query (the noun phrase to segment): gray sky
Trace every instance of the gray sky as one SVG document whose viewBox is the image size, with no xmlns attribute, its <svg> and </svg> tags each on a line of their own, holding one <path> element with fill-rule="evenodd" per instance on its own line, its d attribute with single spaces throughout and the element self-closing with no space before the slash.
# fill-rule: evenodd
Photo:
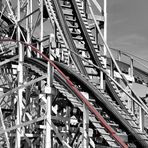
<svg viewBox="0 0 148 148">
<path fill-rule="evenodd" d="M 130 52 L 142 57 L 148 60 L 148 49 L 147 51 L 148 43 L 148 0 L 108 0 L 108 43 L 113 47 L 122 49 L 122 50 Z"/>
<path fill-rule="evenodd" d="M 118 48 L 124 51 L 126 51 L 134 54 L 148 60 L 148 0 L 107 0 L 108 4 L 108 44 L 112 47 Z M 145 96 L 143 95 L 147 92 L 147 88 L 143 86 L 139 85 L 134 85 L 133 87 L 140 96 Z M 148 62 L 147 65 L 148 67 Z"/>
</svg>

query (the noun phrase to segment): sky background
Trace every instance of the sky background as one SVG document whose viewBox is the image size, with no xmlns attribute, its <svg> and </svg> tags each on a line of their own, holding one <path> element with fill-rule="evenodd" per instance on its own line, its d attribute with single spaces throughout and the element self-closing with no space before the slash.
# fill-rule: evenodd
<svg viewBox="0 0 148 148">
<path fill-rule="evenodd" d="M 112 46 L 112 47 L 119 48 L 122 50 L 130 52 L 142 57 L 148 60 L 148 48 L 147 50 L 148 44 L 148 0 L 107 0 L 108 4 L 108 44 Z"/>
<path fill-rule="evenodd" d="M 108 14 L 108 44 L 112 47 L 121 49 L 122 51 L 126 51 L 138 56 L 139 56 L 147 60 L 148 60 L 148 0 L 107 0 L 108 6 L 107 12 Z M 147 91 L 147 88 L 141 86 L 135 85 L 134 84 L 134 88 L 136 91 L 140 96 L 144 96 Z M 147 65 L 148 67 L 148 62 Z"/>
</svg>

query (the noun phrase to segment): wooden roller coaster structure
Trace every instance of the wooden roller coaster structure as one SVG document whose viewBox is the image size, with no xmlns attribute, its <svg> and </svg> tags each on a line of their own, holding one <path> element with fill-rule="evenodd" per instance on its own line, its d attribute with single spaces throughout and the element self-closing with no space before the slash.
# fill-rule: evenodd
<svg viewBox="0 0 148 148">
<path fill-rule="evenodd" d="M 148 135 L 146 125 L 144 121 L 147 117 L 148 113 L 147 100 L 141 99 L 132 88 L 133 83 L 139 83 L 147 88 L 148 82 L 148 78 L 147 67 L 142 64 L 146 69 L 141 69 L 135 62 L 141 63 L 134 56 L 121 51 L 110 48 L 107 43 L 107 0 L 39 0 L 35 1 L 31 0 L 0 0 L 0 148 L 96 148 L 148 148 Z M 124 61 L 128 58 L 129 63 Z"/>
</svg>

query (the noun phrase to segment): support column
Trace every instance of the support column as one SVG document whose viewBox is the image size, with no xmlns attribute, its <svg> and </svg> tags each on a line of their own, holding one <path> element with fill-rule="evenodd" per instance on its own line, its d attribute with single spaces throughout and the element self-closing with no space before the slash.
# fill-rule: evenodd
<svg viewBox="0 0 148 148">
<path fill-rule="evenodd" d="M 52 104 L 52 95 L 54 95 L 53 90 L 53 81 L 52 83 L 53 79 L 53 68 L 48 61 L 47 74 L 47 86 L 45 88 L 45 92 L 47 95 L 47 112 L 46 127 L 46 135 L 45 148 L 52 148 L 52 138 L 51 134 L 52 130 L 51 124 L 52 124 L 51 118 Z M 49 60 L 50 58 L 51 42 L 53 37 L 54 36 L 50 35 L 49 48 Z"/>
<path fill-rule="evenodd" d="M 112 60 L 112 58 L 110 64 L 111 64 L 110 67 L 110 75 L 113 79 L 114 77 L 114 64 Z"/>
<path fill-rule="evenodd" d="M 104 40 L 107 44 L 107 0 L 104 0 Z M 107 54 L 107 50 L 105 44 L 103 48 L 104 50 L 104 64 L 106 69 L 107 63 L 107 59 L 106 58 Z"/>
<path fill-rule="evenodd" d="M 31 32 L 30 33 L 32 37 L 32 33 L 33 21 L 33 15 L 31 15 L 30 18 L 30 24 Z M 30 13 L 34 12 L 33 11 L 33 0 L 30 0 Z"/>
<path fill-rule="evenodd" d="M 52 103 L 52 87 L 51 86 L 47 84 L 46 89 L 45 87 L 45 92 L 47 95 L 47 117 L 46 121 L 47 119 L 46 124 L 46 135 L 45 144 L 45 148 L 52 148 L 52 142 L 51 138 L 52 140 L 51 133 L 52 130 L 51 125 L 51 117 Z M 48 78 L 49 79 L 51 76 Z"/>
<path fill-rule="evenodd" d="M 104 18 L 104 33 L 103 31 L 104 36 L 104 40 L 107 44 L 107 0 L 104 0 L 104 14 L 103 12 Z M 104 58 L 103 58 L 105 69 L 107 66 L 107 59 L 106 58 L 107 54 L 107 50 L 105 44 L 103 47 L 103 52 Z M 106 89 L 104 87 L 103 76 L 103 72 L 100 72 L 100 88 L 102 89 Z"/>
<path fill-rule="evenodd" d="M 133 58 L 131 58 L 130 61 L 130 76 L 133 77 Z"/>
<path fill-rule="evenodd" d="M 89 144 L 89 136 L 88 132 L 89 128 L 89 112 L 87 107 L 84 103 L 83 105 L 83 148 L 88 148 Z M 84 92 L 82 92 L 82 95 L 87 99 L 89 99 L 89 97 L 88 93 Z"/>
<path fill-rule="evenodd" d="M 133 77 L 133 58 L 131 57 L 130 61 L 131 59 L 130 64 L 130 69 L 129 73 L 132 79 Z M 134 115 L 135 113 L 135 104 L 133 100 L 131 99 L 130 98 L 131 102 L 131 110 Z M 132 82 L 131 80 L 131 84 L 132 86 Z"/>
<path fill-rule="evenodd" d="M 133 114 L 134 112 L 134 103 L 133 105 L 134 102 L 131 98 L 127 96 L 128 100 L 128 108 Z M 127 87 L 127 91 L 131 96 L 132 94 L 132 93 L 128 86 Z M 129 83 L 129 85 L 132 89 L 132 83 Z"/>
<path fill-rule="evenodd" d="M 40 49 L 40 43 L 37 43 L 37 49 Z M 38 52 L 37 55 L 38 59 L 40 56 Z"/>
<path fill-rule="evenodd" d="M 118 51 L 118 58 L 117 56 L 118 59 L 117 60 L 121 61 L 121 51 Z"/>
<path fill-rule="evenodd" d="M 66 138 L 65 140 L 69 145 L 71 138 L 70 136 L 71 136 L 69 132 L 70 132 L 70 107 L 68 106 L 66 106 L 66 116 L 67 120 L 65 124 L 66 124 L 65 131 L 66 132 L 65 137 Z"/>
<path fill-rule="evenodd" d="M 26 25 L 27 35 L 27 43 L 31 44 L 31 40 L 32 36 L 31 38 L 32 34 L 32 16 L 29 16 L 26 21 Z M 28 2 L 27 7 L 27 14 L 28 16 L 31 12 L 32 14 L 32 0 L 27 0 L 27 4 Z M 31 57 L 31 47 L 26 47 L 28 48 L 27 51 L 27 57 Z"/>
<path fill-rule="evenodd" d="M 43 25 L 43 0 L 40 0 L 40 13 L 41 11 L 40 17 L 41 15 L 40 25 L 41 29 L 40 27 L 41 30 L 40 35 L 40 41 L 44 40 L 43 39 L 43 28 L 44 30 Z M 40 51 L 43 52 L 43 43 L 41 41 L 40 46 Z"/>
<path fill-rule="evenodd" d="M 23 48 L 21 43 L 18 43 L 19 60 L 18 63 L 19 63 L 18 66 L 18 86 L 21 86 L 23 83 L 23 66 L 24 56 L 23 58 L 24 53 Z M 17 125 L 21 124 L 22 110 L 22 105 L 23 93 L 23 89 L 19 89 L 18 91 L 17 106 L 17 113 L 16 118 L 17 116 L 16 123 Z M 18 128 L 16 131 L 16 139 L 15 148 L 20 148 L 21 146 L 21 128 Z M 20 19 L 20 0 L 18 0 L 17 3 L 17 21 L 21 20 Z M 20 29 L 18 24 L 17 29 L 17 40 L 20 41 Z"/>
<path fill-rule="evenodd" d="M 144 111 L 140 106 L 139 109 L 139 126 L 141 131 L 143 132 L 144 130 Z"/>
</svg>

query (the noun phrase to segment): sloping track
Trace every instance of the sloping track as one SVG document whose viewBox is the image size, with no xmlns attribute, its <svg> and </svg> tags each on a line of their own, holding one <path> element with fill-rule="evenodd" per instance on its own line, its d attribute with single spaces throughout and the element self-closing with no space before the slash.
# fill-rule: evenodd
<svg viewBox="0 0 148 148">
<path fill-rule="evenodd" d="M 105 80 L 110 92 L 105 92 L 98 87 L 98 83 L 92 82 L 92 78 L 95 77 L 99 79 L 100 75 L 100 70 L 97 69 L 90 64 L 87 64 L 74 54 L 72 54 L 73 59 L 77 67 L 76 68 L 68 67 L 61 63 L 55 61 L 55 66 L 51 61 L 50 63 L 55 67 L 54 82 L 54 87 L 72 104 L 72 108 L 76 107 L 81 113 L 82 118 L 83 107 L 83 103 L 87 105 L 89 112 L 90 121 L 93 130 L 97 130 L 105 142 L 103 144 L 109 147 L 127 147 L 125 143 L 122 139 L 122 135 L 128 138 L 127 144 L 130 148 L 131 146 L 148 148 L 148 138 L 146 133 L 140 131 L 135 116 L 128 112 L 121 99 L 120 93 L 113 82 L 109 77 L 105 76 Z M 103 62 L 96 43 L 91 32 L 87 22 L 86 17 L 83 11 L 79 0 L 76 1 L 72 0 L 65 3 L 61 0 L 62 1 L 53 0 L 52 2 L 53 8 L 58 19 L 59 24 L 62 26 L 64 25 L 64 28 L 61 27 L 62 31 L 71 50 L 77 54 L 85 52 L 85 59 L 92 63 L 93 63 L 102 68 L 104 68 Z M 33 59 L 25 58 L 25 65 L 33 71 L 39 75 L 46 73 L 46 62 L 41 59 Z M 134 67 L 134 73 L 135 78 L 140 77 L 147 85 L 147 73 Z M 6 58 L 9 61 L 5 63 L 7 65 L 11 60 L 14 61 L 14 58 L 10 56 L 5 56 L 1 55 L 1 62 L 5 62 Z M 86 100 L 79 91 L 84 91 L 88 93 L 91 99 Z M 123 69 L 126 73 L 128 65 L 122 62 L 117 62 Z M 13 23 L 7 18 L 8 17 L 3 16 L 1 18 L 9 24 Z M 66 9 L 72 9 L 72 14 L 64 14 Z M 47 10 L 50 11 L 48 6 L 50 1 L 47 0 L 45 1 Z M 77 45 L 78 42 L 82 42 L 83 48 L 78 48 Z M 95 140 L 91 136 L 91 140 L 97 145 Z M 45 59 L 49 62 L 46 56 L 42 55 Z M 59 74 L 58 66 L 62 72 Z M 72 24 L 74 26 L 68 26 Z M 72 16 L 73 20 L 70 19 Z M 72 23 L 70 22 L 75 21 Z M 68 77 L 69 79 L 65 78 Z"/>
</svg>

